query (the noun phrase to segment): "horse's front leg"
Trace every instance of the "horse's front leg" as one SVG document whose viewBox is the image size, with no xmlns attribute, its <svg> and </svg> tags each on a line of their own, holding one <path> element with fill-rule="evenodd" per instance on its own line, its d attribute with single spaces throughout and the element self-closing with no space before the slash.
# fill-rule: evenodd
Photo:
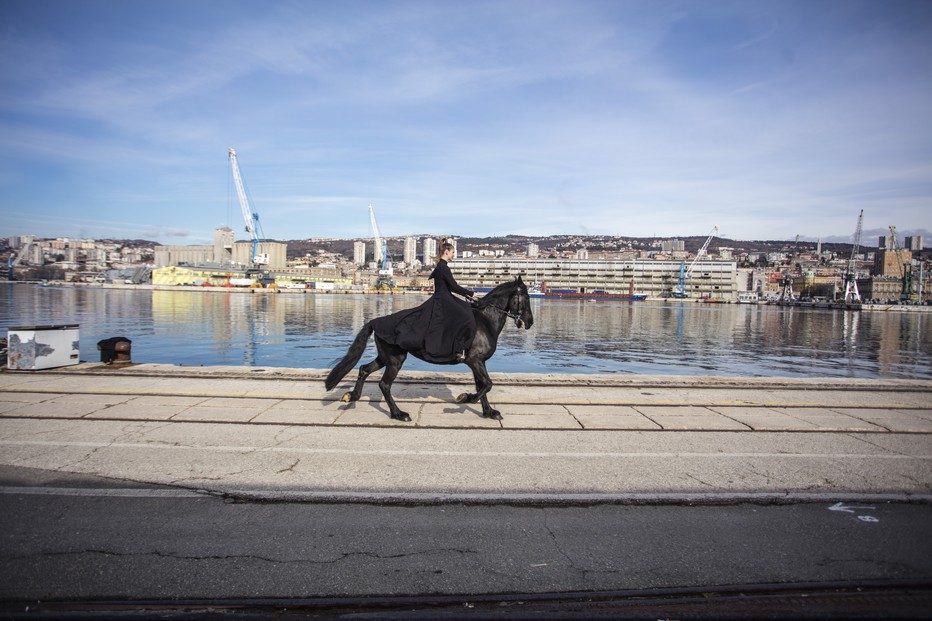
<svg viewBox="0 0 932 621">
<path fill-rule="evenodd" d="M 476 389 L 476 393 L 461 393 L 456 398 L 456 403 L 468 403 L 472 404 L 477 403 L 480 399 L 480 393 L 482 389 L 480 382 L 475 373 L 474 370 L 474 382 Z"/>
<path fill-rule="evenodd" d="M 499 420 L 503 419 L 499 411 L 491 407 L 487 398 L 487 395 L 493 384 L 485 366 L 485 362 L 480 360 L 472 363 L 468 363 L 474 374 L 477 391 L 476 395 L 462 395 L 456 400 L 463 402 L 474 403 L 480 400 L 482 407 L 482 417 Z"/>
</svg>

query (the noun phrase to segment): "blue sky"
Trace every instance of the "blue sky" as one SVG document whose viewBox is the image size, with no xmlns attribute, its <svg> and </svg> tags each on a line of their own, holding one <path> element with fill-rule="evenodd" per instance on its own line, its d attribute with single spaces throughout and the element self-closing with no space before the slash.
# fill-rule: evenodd
<svg viewBox="0 0 932 621">
<path fill-rule="evenodd" d="M 383 235 L 426 234 L 468 236 L 516 234 L 706 235 L 717 224 L 721 235 L 738 239 L 850 238 L 863 208 L 865 231 L 932 231 L 932 2 L 830 0 L 612 1 L 343 1 L 0 0 L 0 235 L 145 238 L 167 244 L 209 242 L 217 226 L 231 225 L 245 238 L 226 151 L 233 146 L 267 238 L 367 237 L 369 203 L 373 203 Z"/>
</svg>

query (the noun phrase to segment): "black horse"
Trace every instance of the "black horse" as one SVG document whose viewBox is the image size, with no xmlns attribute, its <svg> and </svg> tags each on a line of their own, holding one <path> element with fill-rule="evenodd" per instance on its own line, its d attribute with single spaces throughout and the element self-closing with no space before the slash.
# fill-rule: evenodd
<svg viewBox="0 0 932 621">
<path fill-rule="evenodd" d="M 477 332 L 464 362 L 473 372 L 477 393 L 463 393 L 456 398 L 459 403 L 475 403 L 481 401 L 483 417 L 501 420 L 501 413 L 490 406 L 487 395 L 493 385 L 485 364 L 496 350 L 499 336 L 509 318 L 513 319 L 517 327 L 528 329 L 533 325 L 533 318 L 527 288 L 519 276 L 516 280 L 501 284 L 473 304 L 472 310 L 477 324 Z M 365 380 L 372 373 L 386 367 L 378 386 L 390 408 L 390 418 L 410 422 L 410 416 L 398 407 L 391 394 L 391 387 L 405 361 L 408 354 L 423 359 L 424 349 L 405 349 L 387 342 L 376 335 L 377 358 L 371 362 L 362 365 L 353 390 L 344 394 L 342 400 L 348 402 L 357 401 L 360 397 Z M 346 355 L 332 369 L 325 381 L 325 386 L 328 391 L 333 389 L 361 358 L 374 331 L 370 321 L 356 335 Z M 441 364 L 459 364 L 454 359 Z"/>
</svg>

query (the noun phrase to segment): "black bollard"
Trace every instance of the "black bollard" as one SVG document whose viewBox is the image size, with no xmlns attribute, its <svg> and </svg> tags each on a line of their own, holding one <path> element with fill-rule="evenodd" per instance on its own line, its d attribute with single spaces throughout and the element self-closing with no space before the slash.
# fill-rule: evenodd
<svg viewBox="0 0 932 621">
<path fill-rule="evenodd" d="M 123 364 L 131 362 L 131 340 L 125 337 L 112 337 L 98 342 L 97 347 L 100 352 L 101 363 L 109 364 L 116 363 Z"/>
</svg>

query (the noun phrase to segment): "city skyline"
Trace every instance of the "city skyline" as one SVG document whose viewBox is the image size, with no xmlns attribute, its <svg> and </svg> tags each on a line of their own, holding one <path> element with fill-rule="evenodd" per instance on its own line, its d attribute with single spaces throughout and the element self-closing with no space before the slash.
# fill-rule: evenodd
<svg viewBox="0 0 932 621">
<path fill-rule="evenodd" d="M 925 59 L 932 55 L 932 6 L 924 2 L 598 2 L 273 2 L 135 2 L 11 0 L 0 5 L 0 171 L 0 206 L 5 234 L 51 237 L 150 239 L 166 245 L 209 243 L 217 226 L 230 226 L 244 239 L 226 151 L 233 146 L 267 238 L 368 238 L 368 203 L 373 204 L 385 237 L 404 237 L 412 230 L 457 232 L 462 237 L 581 235 L 666 238 L 700 236 L 719 225 L 718 237 L 745 240 L 849 241 L 860 209 L 864 209 L 864 236 L 881 235 L 890 224 L 903 233 L 931 237 L 930 199 L 932 82 Z"/>
</svg>

